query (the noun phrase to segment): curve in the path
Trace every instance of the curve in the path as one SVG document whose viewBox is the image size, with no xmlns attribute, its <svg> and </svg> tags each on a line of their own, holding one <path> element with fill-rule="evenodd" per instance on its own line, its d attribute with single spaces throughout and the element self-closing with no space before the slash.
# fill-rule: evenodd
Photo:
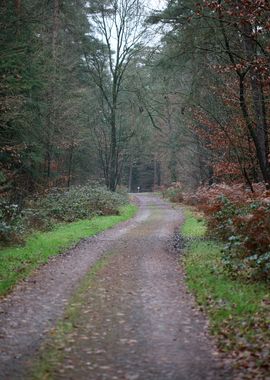
<svg viewBox="0 0 270 380">
<path fill-rule="evenodd" d="M 181 269 L 177 264 L 176 258 L 165 249 L 167 242 L 182 218 L 181 213 L 156 196 L 140 194 L 139 197 L 141 206 L 136 218 L 96 237 L 83 242 L 65 255 L 57 257 L 14 291 L 1 305 L 0 324 L 1 363 L 2 379 L 27 379 L 25 370 L 46 334 L 61 316 L 70 297 L 79 281 L 97 260 L 103 255 L 110 252 L 116 253 L 110 257 L 108 264 L 98 273 L 94 285 L 85 293 L 85 297 L 75 330 L 66 344 L 64 361 L 55 369 L 54 379 L 77 380 L 176 380 L 231 379 L 230 374 L 225 370 L 212 342 L 207 335 L 206 322 L 202 315 L 197 311 L 191 298 L 186 290 Z"/>
<path fill-rule="evenodd" d="M 141 199 L 150 211 L 149 217 L 127 233 L 121 240 L 116 241 L 112 249 L 113 254 L 107 265 L 99 272 L 94 284 L 85 293 L 75 329 L 66 337 L 65 356 L 64 361 L 55 369 L 54 376 L 56 380 L 73 380 L 77 379 L 90 380 L 223 380 L 232 378 L 230 371 L 224 367 L 212 341 L 207 334 L 207 324 L 201 313 L 196 308 L 184 284 L 183 275 L 175 257 L 167 249 L 167 243 L 176 227 L 181 222 L 182 216 L 168 204 L 156 197 L 142 195 Z"/>
</svg>

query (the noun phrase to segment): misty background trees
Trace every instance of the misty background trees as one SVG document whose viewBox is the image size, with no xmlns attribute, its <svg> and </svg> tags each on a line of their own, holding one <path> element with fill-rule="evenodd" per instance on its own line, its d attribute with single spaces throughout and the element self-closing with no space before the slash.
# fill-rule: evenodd
<svg viewBox="0 0 270 380">
<path fill-rule="evenodd" d="M 267 1 L 229 0 L 210 1 L 172 0 L 165 2 L 163 9 L 151 10 L 145 2 L 137 0 L 52 0 L 45 2 L 38 0 L 6 0 L 1 2 L 0 99 L 1 166 L 0 179 L 1 193 L 19 202 L 26 196 L 53 187 L 68 187 L 72 184 L 80 184 L 90 180 L 100 181 L 113 191 L 121 184 L 134 191 L 138 185 L 144 190 L 151 190 L 160 185 L 180 181 L 185 188 L 194 189 L 202 183 L 243 181 L 252 191 L 252 183 L 262 181 L 268 186 L 270 182 L 269 151 L 269 5 Z"/>
</svg>

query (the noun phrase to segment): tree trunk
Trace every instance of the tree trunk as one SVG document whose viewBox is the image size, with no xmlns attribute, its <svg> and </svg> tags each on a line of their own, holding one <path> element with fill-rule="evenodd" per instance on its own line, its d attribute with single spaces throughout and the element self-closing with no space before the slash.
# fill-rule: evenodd
<svg viewBox="0 0 270 380">
<path fill-rule="evenodd" d="M 153 190 L 154 192 L 157 184 L 157 161 L 155 157 L 154 158 L 154 177 L 153 186 Z"/>
<path fill-rule="evenodd" d="M 239 81 L 239 95 L 240 107 L 249 133 L 255 145 L 256 153 L 262 175 L 266 185 L 268 188 L 270 185 L 270 166 L 268 160 L 268 130 L 266 114 L 266 106 L 262 89 L 261 83 L 258 72 L 255 70 L 254 63 L 257 57 L 257 46 L 253 36 L 252 26 L 249 22 L 243 23 L 240 27 L 240 29 L 244 51 L 246 56 L 244 60 L 250 64 L 249 72 L 252 94 L 254 112 L 256 121 L 255 126 L 250 117 L 245 95 L 245 89 L 244 80 L 247 76 L 247 72 L 243 73 L 236 66 L 236 62 L 233 54 L 230 45 L 223 23 L 221 10 L 219 10 L 219 16 L 220 24 L 223 35 L 227 53 L 231 62 L 235 66 Z M 235 1 L 239 4 L 239 0 Z M 219 0 L 219 4 L 222 2 Z"/>
<path fill-rule="evenodd" d="M 244 80 L 244 76 L 240 76 L 239 81 L 239 93 L 240 105 L 244 119 L 252 139 L 254 143 L 259 164 L 262 174 L 264 180 L 268 188 L 270 185 L 270 168 L 265 148 L 266 146 L 265 141 L 265 137 L 260 128 L 259 129 L 257 125 L 255 129 L 252 122 L 250 119 L 247 108 L 245 96 Z"/>
<path fill-rule="evenodd" d="M 110 150 L 110 154 L 109 177 L 109 189 L 114 192 L 116 189 L 118 180 L 117 159 L 117 146 L 116 123 L 117 101 L 117 95 L 118 97 L 117 88 L 117 74 L 115 74 L 115 76 L 113 80 L 114 82 L 112 92 L 112 98 L 111 121 L 111 133 Z"/>
<path fill-rule="evenodd" d="M 113 112 L 111 127 L 111 150 L 110 159 L 109 178 L 109 189 L 114 192 L 116 190 L 117 182 L 117 171 L 116 164 L 117 166 L 116 147 L 116 143 L 117 145 L 116 138 L 116 132 L 115 117 L 115 113 Z"/>
<path fill-rule="evenodd" d="M 49 184 L 51 173 L 51 155 L 49 149 L 47 152 L 47 163 L 46 174 L 48 182 L 48 184 Z"/>
<path fill-rule="evenodd" d="M 69 161 L 68 170 L 68 180 L 67 185 L 68 189 L 70 188 L 71 178 L 72 168 L 73 158 L 73 154 L 74 148 L 73 143 L 70 149 Z"/>
<path fill-rule="evenodd" d="M 131 159 L 129 169 L 129 178 L 128 187 L 128 191 L 131 192 L 132 190 L 132 184 L 133 168 L 133 163 Z"/>
<path fill-rule="evenodd" d="M 16 0 L 14 1 L 15 7 L 15 8 L 17 16 L 20 14 L 21 6 L 21 0 Z"/>
<path fill-rule="evenodd" d="M 251 24 L 247 23 L 242 25 L 243 45 L 245 51 L 247 60 L 250 64 L 249 76 L 250 80 L 253 104 L 253 108 L 256 122 L 256 129 L 255 133 L 256 137 L 254 141 L 256 148 L 258 158 L 260 167 L 263 175 L 264 180 L 269 187 L 270 185 L 270 166 L 268 160 L 269 151 L 268 142 L 268 127 L 266 115 L 266 107 L 261 81 L 260 75 L 254 67 L 254 63 L 257 57 L 257 51 L 256 41 L 254 40 L 252 28 Z M 242 89 L 244 95 L 244 89 Z M 250 128 L 254 128 L 252 125 Z M 243 96 L 242 101 L 243 103 Z"/>
<path fill-rule="evenodd" d="M 55 97 L 56 69 L 57 61 L 57 42 L 59 33 L 60 23 L 60 4 L 59 0 L 53 0 L 52 28 L 51 33 L 51 54 L 53 67 L 53 71 L 49 80 L 49 87 L 47 95 L 48 112 L 47 119 L 47 133 L 48 137 L 47 152 L 47 157 L 48 163 L 47 174 L 48 184 L 50 179 L 51 173 L 51 164 L 52 152 L 56 119 L 55 110 L 56 112 Z"/>
<path fill-rule="evenodd" d="M 56 63 L 56 59 L 57 43 L 59 33 L 60 23 L 60 1 L 58 0 L 54 0 L 53 3 L 53 21 L 52 40 L 52 53 L 54 64 Z"/>
</svg>

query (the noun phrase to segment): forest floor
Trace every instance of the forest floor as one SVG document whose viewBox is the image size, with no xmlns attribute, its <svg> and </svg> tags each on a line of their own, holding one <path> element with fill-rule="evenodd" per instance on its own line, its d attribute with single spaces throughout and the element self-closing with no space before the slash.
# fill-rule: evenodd
<svg viewBox="0 0 270 380">
<path fill-rule="evenodd" d="M 207 321 L 198 309 L 192 297 L 187 291 L 182 270 L 177 257 L 168 247 L 174 233 L 184 219 L 180 208 L 175 209 L 169 204 L 153 195 L 140 194 L 138 197 L 140 205 L 139 211 L 135 218 L 93 238 L 87 239 L 65 254 L 55 258 L 20 285 L 0 305 L 0 343 L 1 347 L 0 372 L 0 379 L 54 379 L 81 379 L 158 380 L 233 379 L 230 368 L 217 351 L 214 343 L 208 335 Z M 34 375 L 31 371 L 34 357 L 39 357 L 35 366 Z"/>
</svg>

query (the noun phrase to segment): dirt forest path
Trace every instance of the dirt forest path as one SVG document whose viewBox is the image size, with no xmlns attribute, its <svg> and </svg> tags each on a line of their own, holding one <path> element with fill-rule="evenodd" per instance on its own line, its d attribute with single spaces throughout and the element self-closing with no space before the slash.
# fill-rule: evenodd
<svg viewBox="0 0 270 380">
<path fill-rule="evenodd" d="M 175 256 L 167 249 L 168 243 L 175 229 L 183 219 L 180 211 L 174 209 L 167 203 L 155 196 L 139 194 L 140 210 L 134 219 L 96 237 L 85 241 L 65 255 L 56 258 L 13 292 L 1 305 L 1 329 L 0 342 L 1 346 L 0 379 L 28 379 L 27 372 L 28 366 L 47 333 L 61 316 L 68 301 L 80 280 L 97 260 L 105 254 L 110 254 L 107 264 L 99 271 L 92 286 L 85 292 L 76 323 L 76 328 L 66 340 L 64 360 L 55 368 L 54 379 L 125 380 L 167 380 L 232 379 L 230 372 L 224 366 L 215 349 L 213 343 L 207 335 L 206 322 L 202 315 L 194 306 L 194 302 L 186 290 L 181 269 Z"/>
</svg>

